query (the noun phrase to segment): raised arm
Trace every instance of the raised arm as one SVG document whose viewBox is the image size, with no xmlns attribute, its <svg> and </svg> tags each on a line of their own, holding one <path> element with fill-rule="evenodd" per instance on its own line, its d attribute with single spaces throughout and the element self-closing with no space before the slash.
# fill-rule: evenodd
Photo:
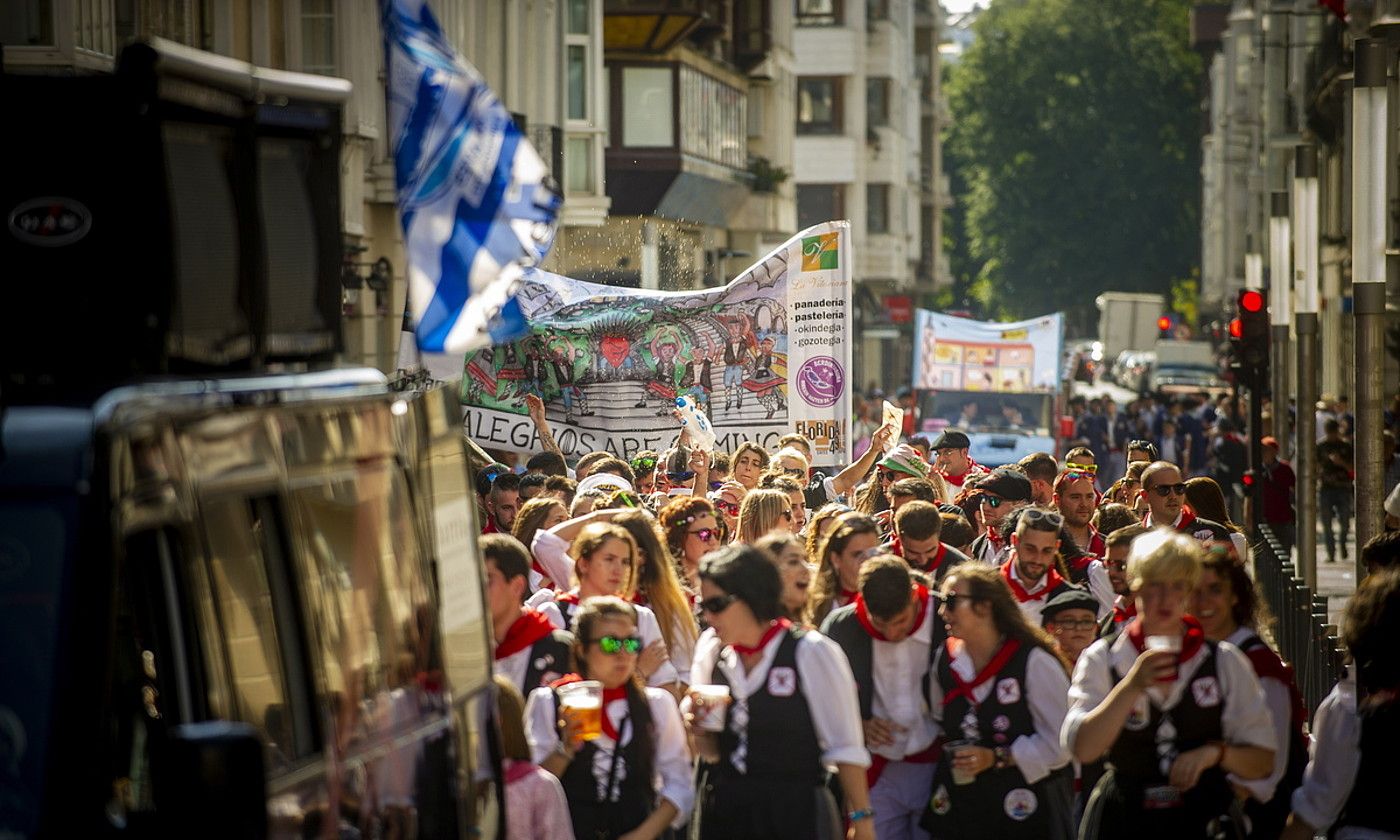
<svg viewBox="0 0 1400 840">
<path fill-rule="evenodd" d="M 832 485 L 833 489 L 838 495 L 842 495 L 855 488 L 879 458 L 883 456 L 884 450 L 896 430 L 890 426 L 881 426 L 872 436 L 871 444 L 862 456 L 835 476 Z"/>
<path fill-rule="evenodd" d="M 545 412 L 544 404 L 541 398 L 534 394 L 526 394 L 525 399 L 528 414 L 537 431 L 541 446 L 545 451 L 558 453 L 562 458 L 564 454 L 553 437 Z"/>
</svg>

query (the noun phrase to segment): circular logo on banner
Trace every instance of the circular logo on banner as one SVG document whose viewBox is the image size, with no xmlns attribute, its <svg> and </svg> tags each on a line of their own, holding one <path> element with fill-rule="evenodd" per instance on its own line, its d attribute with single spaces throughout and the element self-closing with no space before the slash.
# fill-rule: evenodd
<svg viewBox="0 0 1400 840">
<path fill-rule="evenodd" d="M 828 407 L 834 405 L 844 393 L 845 375 L 841 365 L 831 356 L 817 356 L 809 359 L 799 369 L 796 379 L 798 392 L 805 402 L 816 407 Z"/>
</svg>

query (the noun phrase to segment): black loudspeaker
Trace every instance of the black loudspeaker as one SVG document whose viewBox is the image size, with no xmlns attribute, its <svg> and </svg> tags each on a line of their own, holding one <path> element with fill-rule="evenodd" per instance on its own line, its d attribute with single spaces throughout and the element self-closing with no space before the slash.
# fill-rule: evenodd
<svg viewBox="0 0 1400 840">
<path fill-rule="evenodd" d="M 0 241 L 0 399 L 5 403 L 84 401 L 118 384 L 153 377 L 260 371 L 277 362 L 313 367 L 331 361 L 340 348 L 340 273 L 343 257 L 340 217 L 341 110 L 350 85 L 342 80 L 271 71 L 164 42 L 128 46 L 111 76 L 0 76 L 0 100 L 12 121 L 0 137 L 0 201 L 7 227 Z"/>
</svg>

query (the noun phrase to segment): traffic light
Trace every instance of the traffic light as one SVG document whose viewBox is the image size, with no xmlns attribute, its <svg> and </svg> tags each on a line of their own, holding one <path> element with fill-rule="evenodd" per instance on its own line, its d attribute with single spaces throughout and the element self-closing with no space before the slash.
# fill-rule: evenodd
<svg viewBox="0 0 1400 840">
<path fill-rule="evenodd" d="M 1240 292 L 1237 299 L 1238 316 L 1230 322 L 1229 329 L 1232 353 L 1232 366 L 1251 388 L 1261 385 L 1268 375 L 1270 347 L 1270 326 L 1263 293 L 1256 289 L 1245 289 Z"/>
<path fill-rule="evenodd" d="M 1159 339 L 1167 339 L 1171 337 L 1172 319 L 1169 315 L 1163 315 L 1158 319 L 1157 324 L 1159 331 Z"/>
</svg>

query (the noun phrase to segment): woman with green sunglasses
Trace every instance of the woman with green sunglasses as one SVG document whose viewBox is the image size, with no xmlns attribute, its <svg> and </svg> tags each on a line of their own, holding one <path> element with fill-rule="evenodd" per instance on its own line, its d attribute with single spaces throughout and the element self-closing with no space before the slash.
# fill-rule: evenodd
<svg viewBox="0 0 1400 840">
<path fill-rule="evenodd" d="M 644 644 L 639 634 L 637 608 L 620 598 L 608 596 L 585 599 L 575 617 L 574 655 L 577 672 L 531 692 L 525 711 L 527 734 L 534 762 L 559 778 L 568 801 L 576 838 L 655 838 L 684 824 L 694 802 L 690 757 L 685 730 L 674 697 L 663 689 L 644 687 L 636 666 Z M 579 719 L 563 713 L 558 698 L 559 687 L 583 680 L 594 680 L 602 684 L 601 733 L 589 740 L 582 738 Z"/>
</svg>

